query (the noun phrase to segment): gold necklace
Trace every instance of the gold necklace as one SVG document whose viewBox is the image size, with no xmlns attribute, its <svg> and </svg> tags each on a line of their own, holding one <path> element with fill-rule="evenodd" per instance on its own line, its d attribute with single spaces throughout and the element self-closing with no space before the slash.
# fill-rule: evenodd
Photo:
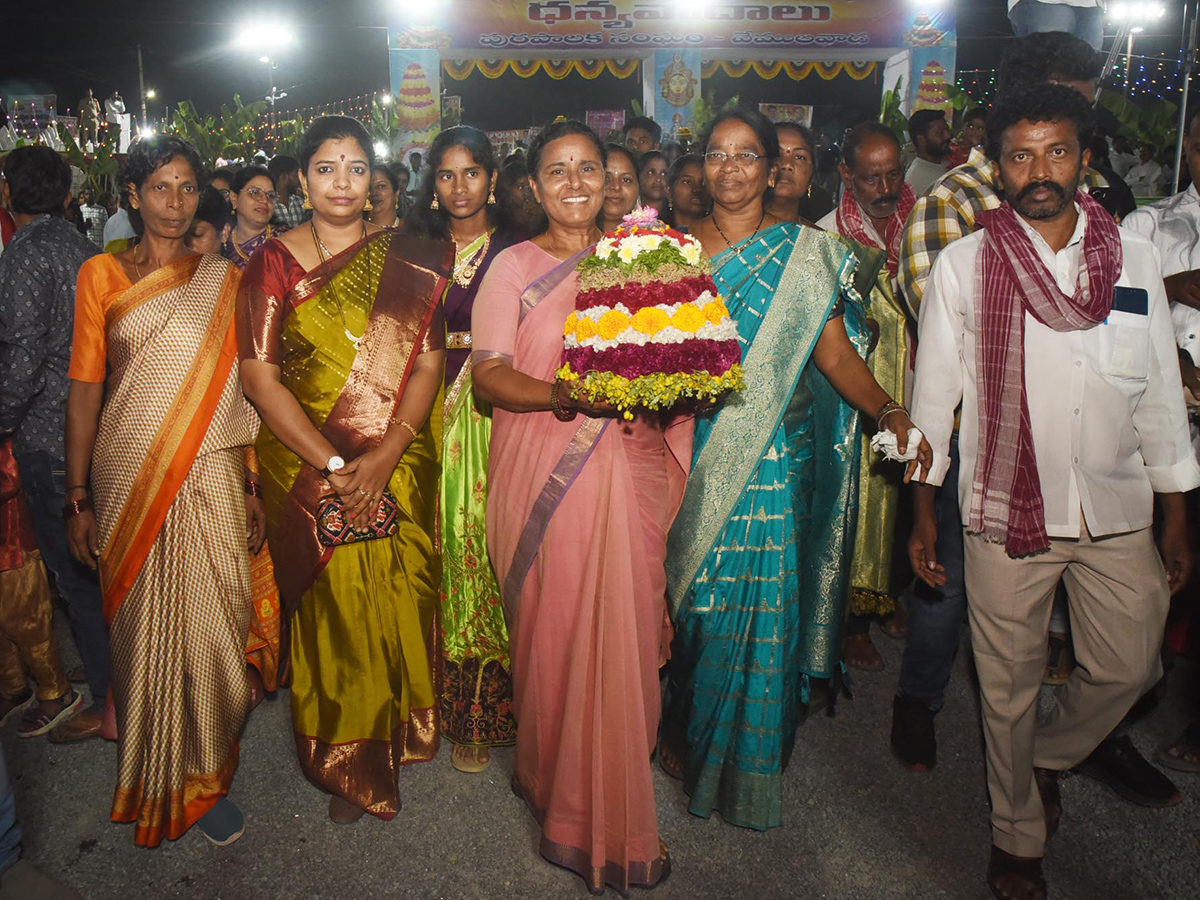
<svg viewBox="0 0 1200 900">
<path fill-rule="evenodd" d="M 356 336 L 348 327 L 342 303 L 332 278 L 329 279 L 329 286 L 337 306 L 344 334 L 357 351 L 365 334 Z M 315 227 L 315 223 L 310 219 L 310 228 L 321 264 L 325 263 L 333 256 L 320 238 Z M 370 241 L 364 220 L 363 227 L 363 237 L 366 243 L 367 259 L 367 283 L 369 289 L 372 279 L 372 265 Z"/>
<path fill-rule="evenodd" d="M 455 283 L 464 288 L 470 287 L 472 281 L 488 252 L 490 244 L 490 230 L 484 233 L 483 240 L 480 250 L 469 259 L 465 258 L 461 260 L 456 259 L 452 276 Z"/>
</svg>

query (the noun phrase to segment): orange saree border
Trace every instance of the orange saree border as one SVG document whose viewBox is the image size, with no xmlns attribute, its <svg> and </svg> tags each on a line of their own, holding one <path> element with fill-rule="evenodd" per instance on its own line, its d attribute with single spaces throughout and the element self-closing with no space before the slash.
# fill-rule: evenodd
<svg viewBox="0 0 1200 900">
<path fill-rule="evenodd" d="M 185 833 L 227 793 L 239 760 L 240 748 L 236 743 L 230 751 L 229 757 L 216 773 L 190 774 L 185 779 L 184 788 L 156 797 L 149 803 L 145 802 L 145 786 L 142 781 L 132 788 L 118 787 L 115 792 L 110 817 L 116 823 L 135 823 L 135 842 L 138 846 L 157 847 L 163 839 L 177 840 Z M 160 823 L 167 822 L 165 827 Z"/>
<path fill-rule="evenodd" d="M 239 275 L 231 269 L 225 273 L 210 322 L 191 365 L 180 382 L 171 414 L 160 424 L 104 550 L 100 565 L 105 621 L 111 624 L 120 606 L 135 581 L 205 437 L 238 353 L 233 318 Z M 157 279 L 145 290 L 159 293 L 179 281 Z M 153 295 L 136 289 L 125 312 Z M 200 265 L 190 257 L 180 263 L 191 263 L 191 278 Z"/>
<path fill-rule="evenodd" d="M 105 311 L 106 326 L 110 326 L 145 302 L 167 291 L 175 289 L 192 278 L 199 266 L 202 257 L 197 255 L 187 257 L 162 267 L 129 287 Z"/>
</svg>

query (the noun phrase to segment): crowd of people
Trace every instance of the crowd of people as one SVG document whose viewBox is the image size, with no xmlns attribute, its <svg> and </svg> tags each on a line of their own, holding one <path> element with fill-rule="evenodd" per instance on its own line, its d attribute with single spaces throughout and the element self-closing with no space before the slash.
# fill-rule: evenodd
<svg viewBox="0 0 1200 900">
<path fill-rule="evenodd" d="M 288 687 L 298 763 L 338 824 L 400 813 L 399 766 L 431 760 L 447 738 L 454 768 L 476 774 L 491 765 L 491 747 L 516 745 L 512 787 L 540 826 L 540 853 L 599 893 L 659 885 L 673 865 L 657 820 L 652 764 L 680 781 L 692 813 L 763 831 L 784 823 L 781 783 L 804 710 L 837 701 L 848 668 L 882 669 L 871 626 L 907 640 L 893 707 L 891 751 L 913 771 L 937 765 L 935 725 L 965 620 L 979 677 L 993 835 L 987 883 L 997 898 L 1045 898 L 1041 859 L 1062 813 L 1057 774 L 1075 768 L 1142 806 L 1171 806 L 1181 793 L 1128 739 L 1126 714 L 1158 681 L 1168 602 L 1191 577 L 1187 493 L 1200 486 L 1189 408 L 1200 405 L 1200 115 L 1188 122 L 1189 190 L 1134 212 L 1094 138 L 1099 54 L 1079 38 L 1055 31 L 1022 37 L 1005 54 L 995 108 L 969 111 L 956 138 L 942 112 L 914 113 L 908 149 L 892 129 L 868 120 L 843 135 L 833 192 L 814 184 L 825 147 L 807 127 L 742 108 L 721 111 L 692 147 L 667 141 L 653 120 L 632 118 L 616 145 L 574 120 L 557 119 L 506 159 L 472 126 L 444 129 L 410 168 L 377 160 L 365 126 L 346 116 L 317 117 L 293 156 L 207 170 L 194 147 L 172 135 L 138 140 L 122 167 L 123 199 L 101 220 L 82 197 L 86 235 L 67 220 L 73 173 L 50 148 L 17 148 L 3 160 L 3 202 L 15 225 L 0 257 L 0 717 L 25 738 L 116 740 L 120 757 L 110 816 L 148 848 L 197 828 L 218 847 L 239 839 L 246 823 L 231 797 L 243 723 L 262 697 Z M 558 372 L 581 261 L 639 205 L 698 242 L 739 338 L 747 390 L 714 403 L 632 415 L 578 393 Z M 17 858 L 19 834 L 9 781 L 0 763 L 0 887 Z M 82 671 L 66 672 L 52 626 L 51 579 L 66 608 Z M 1179 771 L 1200 772 L 1200 726 L 1193 724 L 1158 760 Z M 1048 719 L 1036 717 L 1041 685 L 1062 683 Z M 890 443 L 903 465 L 880 460 L 871 441 Z"/>
</svg>

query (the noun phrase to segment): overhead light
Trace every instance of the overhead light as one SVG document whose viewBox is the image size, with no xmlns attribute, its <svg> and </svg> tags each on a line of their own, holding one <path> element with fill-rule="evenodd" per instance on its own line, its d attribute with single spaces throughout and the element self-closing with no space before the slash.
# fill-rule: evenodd
<svg viewBox="0 0 1200 900">
<path fill-rule="evenodd" d="M 1129 30 L 1131 34 L 1139 34 L 1145 31 L 1144 27 L 1140 26 L 1132 26 Z"/>
<path fill-rule="evenodd" d="M 392 97 L 389 92 L 385 92 L 380 95 L 378 101 L 379 105 L 384 106 L 390 106 L 392 102 Z"/>
<path fill-rule="evenodd" d="M 382 141 L 377 141 L 374 145 L 374 152 L 376 156 L 382 158 L 389 155 L 389 149 L 387 144 Z"/>
<path fill-rule="evenodd" d="M 156 93 L 155 89 L 151 88 L 146 91 L 146 99 L 153 99 L 156 97 Z"/>
<path fill-rule="evenodd" d="M 269 56 L 264 55 L 259 57 L 259 62 L 269 64 L 271 60 Z"/>
<path fill-rule="evenodd" d="M 155 132 L 154 129 L 147 126 L 140 129 L 139 136 L 143 139 L 148 139 L 154 136 Z"/>
<path fill-rule="evenodd" d="M 397 11 L 400 15 L 414 25 L 431 24 L 444 7 L 449 6 L 449 0 L 394 0 Z"/>
<path fill-rule="evenodd" d="M 262 19 L 243 22 L 238 26 L 235 42 L 238 46 L 249 49 L 267 49 L 276 51 L 292 47 L 296 42 L 294 30 L 288 25 Z"/>
</svg>

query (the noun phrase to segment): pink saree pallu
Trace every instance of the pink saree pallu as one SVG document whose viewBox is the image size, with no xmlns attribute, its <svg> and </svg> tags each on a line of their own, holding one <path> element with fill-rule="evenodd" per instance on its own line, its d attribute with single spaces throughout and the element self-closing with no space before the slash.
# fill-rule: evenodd
<svg viewBox="0 0 1200 900">
<path fill-rule="evenodd" d="M 630 422 L 600 418 L 560 422 L 550 412 L 514 413 L 496 409 L 489 457 L 488 546 L 502 589 L 510 633 L 517 732 L 514 790 L 526 801 L 542 828 L 540 851 L 547 860 L 579 874 L 593 891 L 654 885 L 663 875 L 650 764 L 661 712 L 658 675 L 669 641 L 664 568 L 666 534 L 682 494 L 690 451 L 691 420 L 669 422 L 643 415 Z M 562 349 L 562 328 L 576 295 L 575 258 L 561 263 L 528 241 L 498 255 L 482 285 L 473 311 L 474 363 L 500 357 L 530 377 L 551 381 Z"/>
</svg>

